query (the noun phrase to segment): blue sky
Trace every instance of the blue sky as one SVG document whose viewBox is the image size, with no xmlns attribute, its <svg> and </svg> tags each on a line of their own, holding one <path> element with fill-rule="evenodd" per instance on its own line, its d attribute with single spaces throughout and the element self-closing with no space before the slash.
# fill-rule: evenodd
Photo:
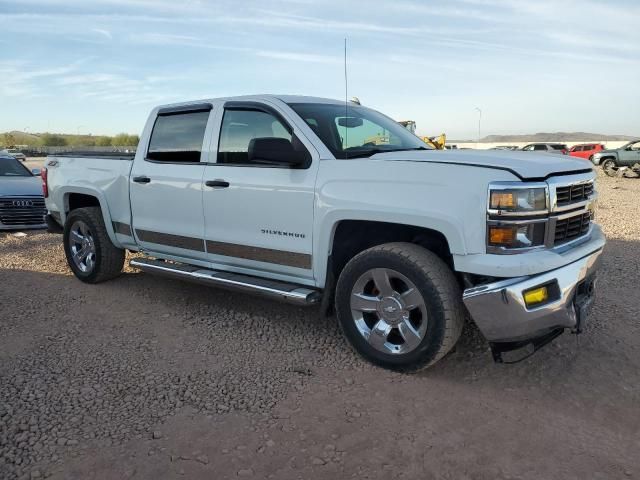
<svg viewBox="0 0 640 480">
<path fill-rule="evenodd" d="M 635 0 L 601 1 L 495 0 L 399 1 L 295 0 L 228 1 L 184 0 L 0 0 L 0 131 L 17 130 L 104 134 L 140 132 L 150 108 L 156 104 L 201 98 L 256 93 L 292 93 L 343 98 L 343 38 L 348 37 L 349 94 L 397 119 L 415 119 L 421 134 L 446 132 L 450 138 L 477 138 L 477 106 L 482 109 L 482 135 L 550 131 L 580 131 L 640 135 L 640 3 Z"/>
</svg>

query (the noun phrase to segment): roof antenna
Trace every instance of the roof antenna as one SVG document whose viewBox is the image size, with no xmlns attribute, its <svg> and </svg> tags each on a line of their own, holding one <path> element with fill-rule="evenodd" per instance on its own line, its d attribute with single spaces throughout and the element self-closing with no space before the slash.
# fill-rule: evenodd
<svg viewBox="0 0 640 480">
<path fill-rule="evenodd" d="M 345 36 L 344 41 L 344 72 L 345 94 L 345 125 L 348 125 L 348 88 L 347 65 L 347 39 Z M 346 151 L 346 148 L 348 144 L 348 128 L 349 127 L 345 126 L 345 136 L 344 145 L 343 149 L 345 154 L 345 159 L 347 159 L 348 155 Z"/>
</svg>

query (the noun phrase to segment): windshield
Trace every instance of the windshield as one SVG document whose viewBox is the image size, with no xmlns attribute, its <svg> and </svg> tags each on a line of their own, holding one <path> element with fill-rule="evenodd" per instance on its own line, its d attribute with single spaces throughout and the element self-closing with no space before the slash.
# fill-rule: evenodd
<svg viewBox="0 0 640 480">
<path fill-rule="evenodd" d="M 25 167 L 17 160 L 13 158 L 0 158 L 0 177 L 17 177 L 15 176 L 25 177 L 32 176 L 31 172 Z"/>
<path fill-rule="evenodd" d="M 300 103 L 288 104 L 307 124 L 318 136 L 323 143 L 333 154 L 337 159 L 348 158 L 368 157 L 376 153 L 407 150 L 424 150 L 431 149 L 423 141 L 392 119 L 380 113 L 365 107 L 350 104 L 346 107 L 339 104 Z"/>
</svg>

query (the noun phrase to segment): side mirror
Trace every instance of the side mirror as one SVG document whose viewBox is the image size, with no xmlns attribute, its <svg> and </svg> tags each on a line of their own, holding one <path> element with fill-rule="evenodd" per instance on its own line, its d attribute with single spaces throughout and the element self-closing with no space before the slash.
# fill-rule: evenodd
<svg viewBox="0 0 640 480">
<path fill-rule="evenodd" d="M 291 141 L 283 138 L 273 137 L 265 137 L 261 138 L 252 138 L 248 147 L 248 161 L 251 163 L 262 163 L 296 167 L 304 165 L 307 160 L 306 150 L 296 150 Z"/>
<path fill-rule="evenodd" d="M 35 168 L 37 169 L 32 169 L 31 172 L 34 176 L 41 176 L 41 169 Z"/>
</svg>

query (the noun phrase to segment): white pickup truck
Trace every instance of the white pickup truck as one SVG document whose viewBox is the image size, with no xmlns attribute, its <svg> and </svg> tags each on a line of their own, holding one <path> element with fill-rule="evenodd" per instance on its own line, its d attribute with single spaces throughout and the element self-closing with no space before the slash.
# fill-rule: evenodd
<svg viewBox="0 0 640 480">
<path fill-rule="evenodd" d="M 593 298 L 597 262 L 606 241 L 601 230 L 592 220 L 596 194 L 591 163 L 571 157 L 523 152 L 433 150 L 389 117 L 360 105 L 312 97 L 262 95 L 208 100 L 157 107 L 151 112 L 135 156 L 49 156 L 42 176 L 50 231 L 61 232 L 70 269 L 83 282 L 98 283 L 120 275 L 127 250 L 145 253 L 129 263 L 146 272 L 265 295 L 301 305 L 321 304 L 324 315 L 334 310 L 346 338 L 364 358 L 391 369 L 414 370 L 433 364 L 454 347 L 469 316 L 488 340 L 499 362 L 504 352 L 520 347 L 537 349 L 567 329 L 579 333 Z"/>
</svg>

